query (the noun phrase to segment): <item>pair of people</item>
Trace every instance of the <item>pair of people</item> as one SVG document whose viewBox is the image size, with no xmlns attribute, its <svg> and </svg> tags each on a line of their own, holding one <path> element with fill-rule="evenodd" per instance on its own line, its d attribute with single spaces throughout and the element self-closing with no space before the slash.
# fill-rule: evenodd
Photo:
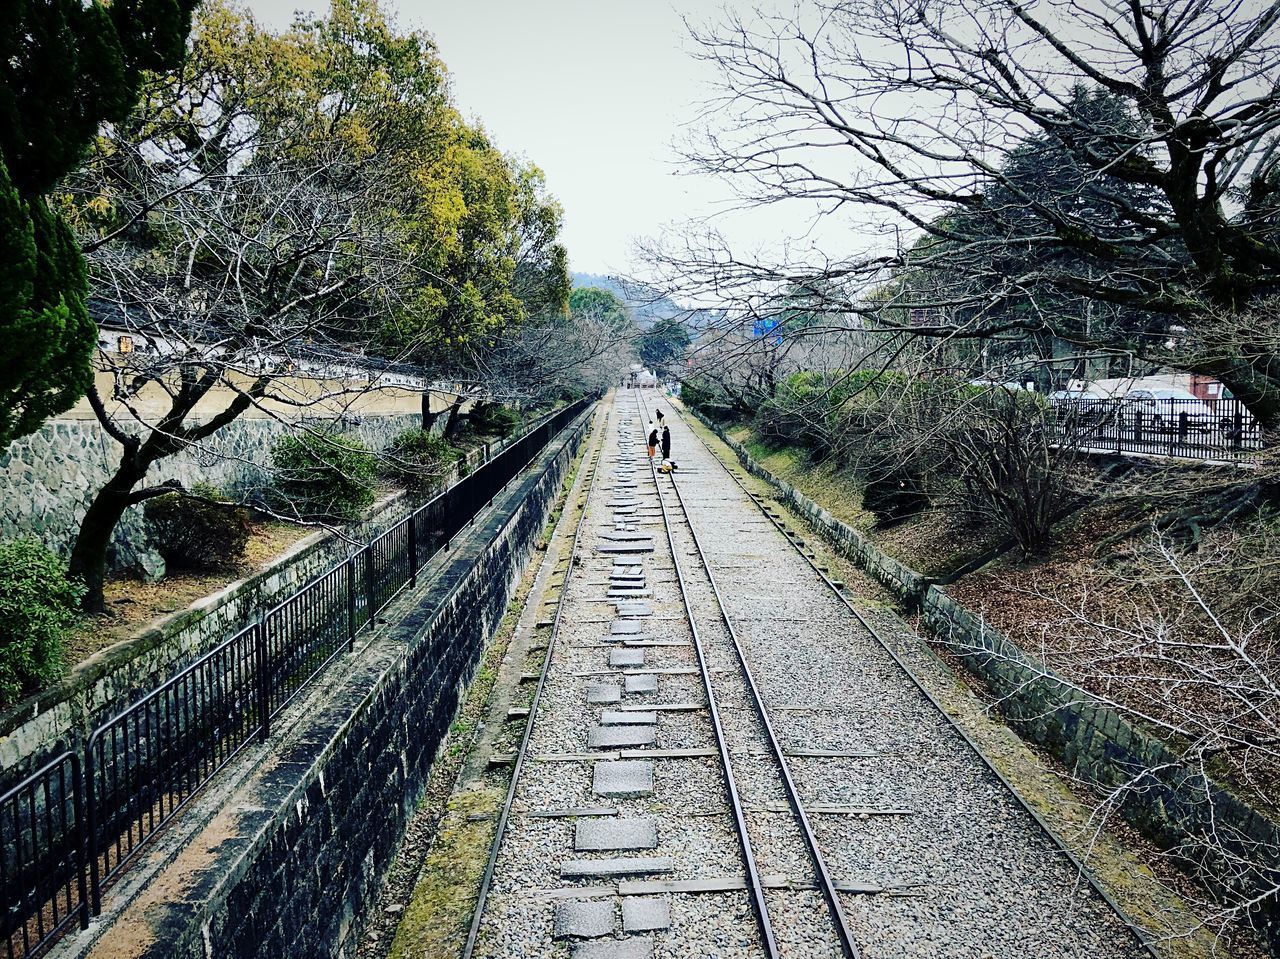
<svg viewBox="0 0 1280 959">
<path fill-rule="evenodd" d="M 658 430 L 651 421 L 649 425 L 650 429 L 647 442 L 649 459 L 653 458 L 660 442 L 663 460 L 670 459 L 671 441 L 669 427 L 662 425 L 660 437 Z M 656 412 L 660 423 L 662 423 L 663 415 L 660 410 Z"/>
</svg>

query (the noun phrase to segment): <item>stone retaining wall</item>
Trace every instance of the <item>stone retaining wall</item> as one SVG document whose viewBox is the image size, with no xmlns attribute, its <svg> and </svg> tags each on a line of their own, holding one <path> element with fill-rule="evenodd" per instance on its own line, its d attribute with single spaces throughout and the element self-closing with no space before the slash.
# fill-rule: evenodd
<svg viewBox="0 0 1280 959">
<path fill-rule="evenodd" d="M 1187 849 L 1192 855 L 1203 849 L 1202 835 L 1216 834 L 1216 842 L 1254 866 L 1241 875 L 1238 862 L 1183 860 L 1194 876 L 1215 892 L 1227 888 L 1232 898 L 1265 893 L 1280 886 L 1280 827 L 1235 795 L 1182 762 L 1175 750 L 1082 690 L 1072 686 L 954 600 L 945 589 L 878 549 L 866 536 L 836 518 L 790 484 L 774 476 L 717 425 L 699 416 L 734 452 L 745 469 L 779 489 L 784 500 L 842 554 L 858 564 L 910 608 L 920 611 L 922 624 L 984 682 L 997 698 L 996 708 L 1023 737 L 1049 750 L 1081 779 L 1110 792 L 1118 791 L 1119 807 L 1125 819 L 1166 850 Z M 1273 954 L 1280 955 L 1280 904 L 1273 895 L 1256 910 L 1256 920 L 1266 933 Z"/>
<path fill-rule="evenodd" d="M 489 641 L 505 613 L 593 414 L 589 411 L 501 499 L 492 514 L 474 528 L 433 577 L 406 617 L 363 651 L 346 676 L 329 684 L 323 703 L 299 716 L 280 755 L 235 797 L 234 827 L 213 847 L 200 835 L 191 842 L 192 861 L 183 860 L 184 886 L 172 899 L 146 907 L 146 918 L 154 936 L 133 946 L 135 955 L 167 959 L 352 957 L 363 925 L 363 914 L 380 886 L 410 816 L 422 796 L 436 752 Z"/>
<path fill-rule="evenodd" d="M 79 664 L 53 686 L 0 712 L 0 784 L 15 784 L 63 748 L 80 749 L 94 728 L 238 631 L 311 580 L 342 562 L 358 547 L 351 544 L 367 542 L 401 520 L 411 505 L 403 493 L 383 499 L 365 521 L 342 530 L 343 535 L 324 530 L 305 538 L 263 570 L 195 602 L 188 608 L 153 623 L 135 636 L 108 647 Z M 445 481 L 448 486 L 502 450 L 511 439 L 472 449 Z"/>
<path fill-rule="evenodd" d="M 0 538 L 33 537 L 62 555 L 68 554 L 91 499 L 118 467 L 120 447 L 97 422 L 78 420 L 51 420 L 35 433 L 15 441 L 0 453 Z M 202 482 L 233 491 L 261 489 L 267 481 L 271 447 L 280 436 L 296 428 L 271 418 L 242 417 L 223 427 L 206 442 L 155 464 L 148 478 L 153 483 L 176 480 L 188 487 Z M 109 560 L 111 570 L 143 574 L 154 559 L 147 545 L 142 507 L 130 507 L 115 530 Z M 413 414 L 364 415 L 352 429 L 372 450 L 381 450 L 400 432 L 421 425 L 421 416 Z"/>
</svg>

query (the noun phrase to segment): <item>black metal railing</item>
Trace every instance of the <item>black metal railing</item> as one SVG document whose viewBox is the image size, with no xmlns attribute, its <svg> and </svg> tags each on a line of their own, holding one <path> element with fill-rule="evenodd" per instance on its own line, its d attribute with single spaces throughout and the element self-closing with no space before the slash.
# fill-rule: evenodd
<svg viewBox="0 0 1280 959">
<path fill-rule="evenodd" d="M 84 855 L 83 782 L 79 755 L 66 751 L 0 797 L 0 893 L 4 898 L 3 933 L 7 959 L 31 956 L 76 921 L 88 922 L 88 904 Z"/>
<path fill-rule="evenodd" d="M 352 648 L 356 637 L 407 586 L 416 585 L 418 571 L 486 507 L 590 402 L 584 400 L 556 412 L 463 478 L 329 570 L 93 731 L 83 752 L 65 752 L 0 796 L 0 893 L 3 897 L 4 947 L 8 959 L 30 959 L 46 950 L 73 922 L 87 927 L 90 916 L 101 912 L 103 888 L 122 871 L 139 849 L 174 817 L 245 746 L 270 734 L 272 720 L 336 657 Z"/>
<path fill-rule="evenodd" d="M 89 881 L 93 911 L 100 910 L 101 885 L 115 877 L 146 840 L 162 827 L 262 729 L 259 696 L 271 683 L 264 683 L 263 627 L 256 623 L 227 640 L 94 731 L 85 749 L 85 767 Z"/>
<path fill-rule="evenodd" d="M 1064 441 L 1081 448 L 1142 453 L 1200 459 L 1228 459 L 1259 450 L 1263 444 L 1262 430 L 1257 420 L 1238 399 L 1187 399 L 1130 396 L 1112 399 L 1077 397 L 1052 403 L 1054 423 Z"/>
</svg>

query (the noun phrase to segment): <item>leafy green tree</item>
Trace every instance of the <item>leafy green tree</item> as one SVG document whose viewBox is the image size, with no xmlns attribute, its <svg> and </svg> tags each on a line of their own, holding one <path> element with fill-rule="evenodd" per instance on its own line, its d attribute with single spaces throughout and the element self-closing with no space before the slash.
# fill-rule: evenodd
<svg viewBox="0 0 1280 959">
<path fill-rule="evenodd" d="M 0 12 L 0 448 L 37 428 L 46 418 L 70 407 L 91 385 L 96 332 L 86 305 L 88 290 L 83 258 L 65 221 L 49 204 L 48 195 L 81 160 L 101 122 L 122 122 L 137 100 L 143 70 L 169 70 L 181 62 L 196 0 L 117 0 L 109 5 L 79 0 L 6 0 Z"/>
<path fill-rule="evenodd" d="M 531 316 L 543 313 L 565 313 L 573 286 L 569 276 L 567 249 L 558 241 L 563 224 L 563 212 L 559 204 L 548 197 L 544 173 L 537 166 L 517 165 L 514 169 L 517 186 L 518 234 L 520 242 L 515 275 L 515 291 L 526 315 Z"/>
<path fill-rule="evenodd" d="M 221 0 L 209 0 L 201 7 L 189 54 L 180 72 L 145 76 L 146 97 L 127 122 L 105 130 L 90 160 L 68 185 L 75 202 L 69 205 L 121 323 L 152 348 L 102 356 L 114 381 L 109 395 L 90 388 L 89 403 L 121 452 L 116 472 L 93 497 L 72 550 L 71 570 L 86 583 L 85 609 L 100 610 L 108 546 L 123 512 L 171 491 L 174 484 L 153 482 L 155 464 L 205 441 L 252 407 L 291 421 L 312 404 L 331 416 L 339 398 L 327 389 L 298 392 L 302 371 L 341 357 L 416 362 L 427 376 L 457 380 L 467 358 L 524 315 L 519 271 L 525 266 L 523 295 L 556 300 L 555 287 L 566 290 L 563 253 L 555 249 L 560 214 L 534 170 L 505 156 L 450 103 L 446 72 L 428 36 L 397 31 L 373 0 L 334 0 L 326 19 L 299 18 L 287 32 L 264 30 L 246 13 Z M 335 392 L 353 394 L 373 387 L 359 376 Z"/>
<path fill-rule="evenodd" d="M 567 257 L 557 241 L 562 213 L 545 193 L 541 173 L 502 155 L 482 129 L 465 123 L 459 117 L 447 132 L 450 141 L 443 165 L 433 171 L 449 201 L 444 217 L 437 214 L 441 202 L 434 185 L 422 198 L 423 207 L 414 212 L 415 247 L 424 251 L 416 264 L 420 281 L 415 310 L 398 319 L 397 333 L 406 339 L 408 355 L 421 366 L 427 378 L 445 378 L 460 385 L 445 414 L 444 436 L 452 438 L 463 402 L 488 393 L 486 370 L 488 355 L 506 329 L 526 321 L 532 310 L 564 314 L 568 291 Z M 430 409 L 430 393 L 423 393 L 423 427 L 429 429 L 441 413 Z"/>
<path fill-rule="evenodd" d="M 572 314 L 583 316 L 590 315 L 595 317 L 601 322 L 622 332 L 626 331 L 632 324 L 631 316 L 625 304 L 613 292 L 597 287 L 581 287 L 573 290 L 569 297 L 569 309 Z"/>
<path fill-rule="evenodd" d="M 375 335 L 377 350 L 413 360 L 428 380 L 443 379 L 461 385 L 446 414 L 446 432 L 453 432 L 463 400 L 487 392 L 485 360 L 505 330 L 533 316 L 564 315 L 570 287 L 566 252 L 559 239 L 564 213 L 547 192 L 544 174 L 536 167 L 501 153 L 480 126 L 466 122 L 445 96 L 412 99 L 393 112 L 379 108 L 374 126 L 400 142 L 404 187 L 399 196 L 399 217 L 406 246 L 413 251 L 413 289 L 402 298 L 402 306 Z M 364 43 L 388 75 L 424 73 L 438 77 L 439 90 L 447 94 L 447 75 L 426 34 L 397 35 L 383 28 Z M 423 393 L 423 427 L 429 429 L 442 412 L 431 409 L 431 390 Z M 376 14 L 376 6 L 367 0 L 345 0 L 366 20 Z M 394 58 L 384 51 L 398 45 L 417 49 L 417 56 Z"/>
<path fill-rule="evenodd" d="M 639 354 L 641 361 L 656 372 L 667 373 L 673 370 L 677 361 L 682 358 L 691 341 L 689 333 L 684 324 L 677 318 L 667 318 L 659 321 L 641 336 L 639 346 Z"/>
</svg>

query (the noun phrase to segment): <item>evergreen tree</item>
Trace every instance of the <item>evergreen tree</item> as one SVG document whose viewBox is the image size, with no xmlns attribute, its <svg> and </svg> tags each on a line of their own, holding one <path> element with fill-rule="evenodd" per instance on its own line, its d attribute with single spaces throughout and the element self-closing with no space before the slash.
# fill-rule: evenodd
<svg viewBox="0 0 1280 959">
<path fill-rule="evenodd" d="M 640 339 L 638 351 L 640 360 L 658 374 L 664 375 L 675 372 L 691 341 L 688 329 L 679 319 L 672 317 L 659 320 L 650 330 L 646 331 Z"/>
<path fill-rule="evenodd" d="M 634 322 L 626 305 L 614 293 L 600 287 L 589 286 L 573 289 L 568 299 L 569 309 L 572 315 L 593 316 L 605 325 L 614 329 L 624 335 L 632 330 Z"/>
<path fill-rule="evenodd" d="M 46 199 L 61 178 L 77 166 L 102 122 L 120 122 L 135 103 L 143 70 L 169 70 L 181 62 L 196 0 L 117 0 L 109 5 L 79 0 L 7 0 L 0 8 L 0 447 L 38 428 L 45 418 L 69 408 L 91 385 L 96 330 L 88 315 L 85 264 L 69 227 Z"/>
</svg>

